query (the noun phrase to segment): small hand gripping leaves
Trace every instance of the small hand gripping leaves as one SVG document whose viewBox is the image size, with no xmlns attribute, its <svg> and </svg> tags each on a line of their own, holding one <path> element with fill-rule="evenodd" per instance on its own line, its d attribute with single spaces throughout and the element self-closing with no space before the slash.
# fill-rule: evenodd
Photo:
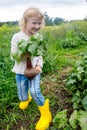
<svg viewBox="0 0 87 130">
<path fill-rule="evenodd" d="M 31 69 L 27 68 L 26 68 L 24 72 L 25 73 L 25 77 L 26 76 L 30 79 L 34 78 L 38 73 L 39 75 L 39 70 L 38 70 L 35 68 L 29 68 Z"/>
</svg>

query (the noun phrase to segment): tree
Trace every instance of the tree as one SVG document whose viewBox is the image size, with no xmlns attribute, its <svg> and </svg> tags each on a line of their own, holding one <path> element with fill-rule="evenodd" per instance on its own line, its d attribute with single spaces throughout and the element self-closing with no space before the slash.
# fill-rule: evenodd
<svg viewBox="0 0 87 130">
<path fill-rule="evenodd" d="M 58 25 L 64 22 L 65 22 L 64 19 L 56 17 L 57 18 L 51 18 L 53 17 L 50 18 L 46 12 L 44 14 L 45 18 L 45 22 L 47 26 Z"/>
<path fill-rule="evenodd" d="M 64 19 L 56 17 L 55 19 L 54 17 L 54 25 L 58 25 L 64 22 Z"/>
<path fill-rule="evenodd" d="M 0 27 L 5 24 L 9 26 L 11 26 L 18 25 L 18 21 L 9 21 L 5 22 L 0 22 Z"/>
<path fill-rule="evenodd" d="M 86 21 L 87 21 L 87 16 L 83 19 Z"/>
<path fill-rule="evenodd" d="M 45 19 L 45 24 L 48 26 L 52 26 L 53 24 L 53 19 L 49 17 L 47 13 L 45 11 L 44 15 Z"/>
</svg>

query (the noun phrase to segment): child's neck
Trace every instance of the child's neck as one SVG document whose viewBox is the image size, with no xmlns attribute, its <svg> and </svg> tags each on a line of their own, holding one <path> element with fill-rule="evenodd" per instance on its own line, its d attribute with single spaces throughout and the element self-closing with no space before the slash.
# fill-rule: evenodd
<svg viewBox="0 0 87 130">
<path fill-rule="evenodd" d="M 29 37 L 33 35 L 34 34 L 32 34 L 29 32 L 25 30 L 22 31 Z"/>
</svg>

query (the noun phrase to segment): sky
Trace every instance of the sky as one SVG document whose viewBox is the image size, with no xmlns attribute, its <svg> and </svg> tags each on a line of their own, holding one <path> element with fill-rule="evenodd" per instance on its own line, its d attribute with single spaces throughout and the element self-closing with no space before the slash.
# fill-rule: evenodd
<svg viewBox="0 0 87 130">
<path fill-rule="evenodd" d="M 0 20 L 1 22 L 6 21 L 13 21 L 17 20 L 19 21 L 21 19 L 22 15 L 25 10 L 26 9 L 30 7 L 35 7 L 39 8 L 42 12 L 47 12 L 47 14 L 51 17 L 57 17 L 62 18 L 66 20 L 71 20 L 84 19 L 87 15 L 87 2 L 86 2 L 87 0 L 42 0 L 44 1 L 40 0 L 0 0 Z"/>
</svg>

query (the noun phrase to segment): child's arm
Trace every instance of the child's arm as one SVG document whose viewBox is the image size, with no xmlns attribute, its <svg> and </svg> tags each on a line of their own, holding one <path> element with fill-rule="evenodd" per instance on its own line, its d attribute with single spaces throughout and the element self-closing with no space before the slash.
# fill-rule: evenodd
<svg viewBox="0 0 87 130">
<path fill-rule="evenodd" d="M 14 34 L 11 41 L 11 59 L 13 60 L 12 54 L 14 54 L 18 49 L 17 44 L 18 40 L 16 35 Z"/>
</svg>

